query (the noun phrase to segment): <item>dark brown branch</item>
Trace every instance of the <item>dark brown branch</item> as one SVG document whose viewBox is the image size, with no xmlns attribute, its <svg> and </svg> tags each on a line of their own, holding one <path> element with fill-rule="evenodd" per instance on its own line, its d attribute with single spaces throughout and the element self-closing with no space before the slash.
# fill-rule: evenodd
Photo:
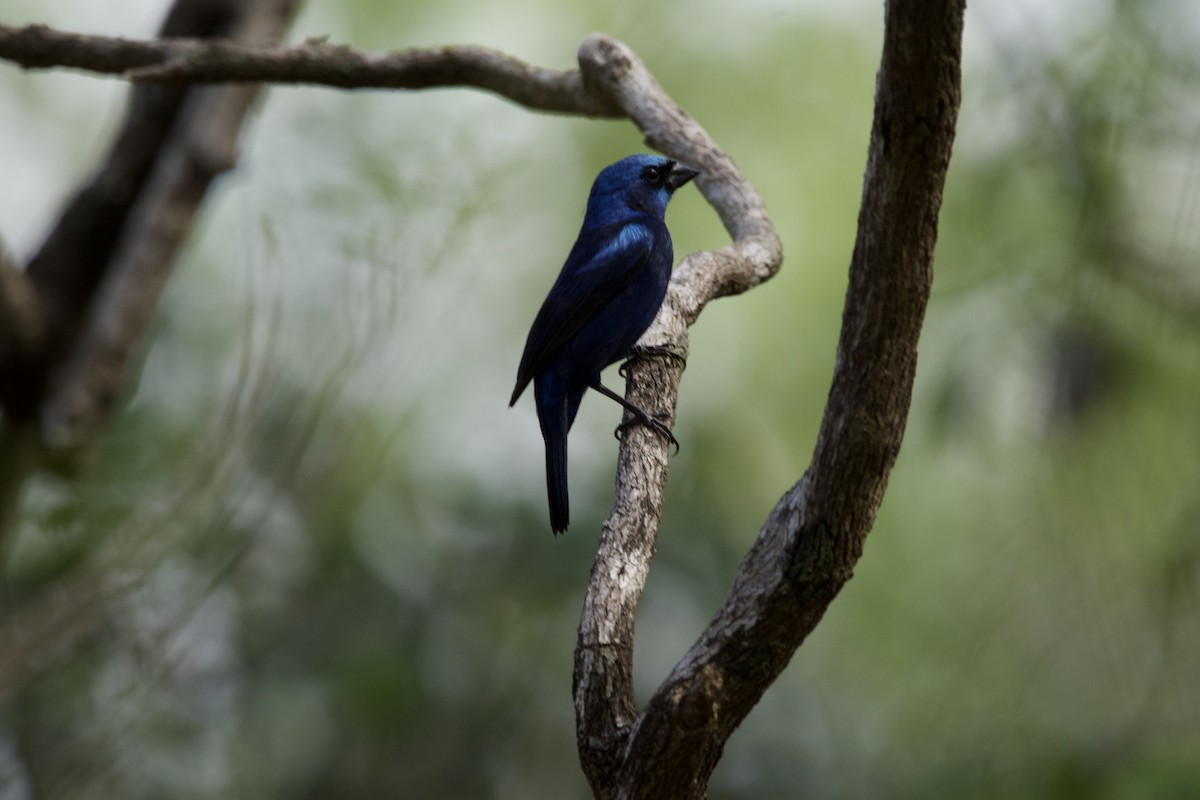
<svg viewBox="0 0 1200 800">
<path fill-rule="evenodd" d="M 782 670 L 850 576 L 870 530 L 903 437 L 916 366 L 916 348 L 929 295 L 938 216 L 959 106 L 963 0 L 940 0 L 930 3 L 895 0 L 887 3 L 885 38 L 862 202 L 834 378 L 811 468 L 773 510 L 741 567 L 727 598 L 708 628 L 648 703 L 619 759 L 622 772 L 612 797 L 701 797 L 726 740 Z"/>
<path fill-rule="evenodd" d="M 25 274 L 19 270 L 3 242 L 0 242 L 0 379 L 0 384 L 17 376 L 22 366 L 31 363 L 42 344 L 45 327 L 42 306 L 33 287 Z M 32 468 L 36 437 L 28 424 L 0 421 L 0 565 L 7 564 L 7 549 L 4 545 L 4 533 L 16 515 L 21 489 L 27 475 Z M 0 390 L 0 398 L 12 391 L 11 387 L 5 392 Z M 0 573 L 0 590 L 5 583 Z"/>
<path fill-rule="evenodd" d="M 915 367 L 915 349 L 928 296 L 937 217 L 958 107 L 962 0 L 888 2 L 886 35 L 858 236 L 852 261 L 838 364 L 812 467 L 771 513 L 714 621 L 639 716 L 631 692 L 634 617 L 654 548 L 668 466 L 666 446 L 655 436 L 634 427 L 621 448 L 613 510 L 604 527 L 581 618 L 574 675 L 577 733 L 583 768 L 600 797 L 701 797 L 725 741 L 785 665 L 850 575 L 871 525 L 902 438 Z M 776 274 L 782 252 L 761 200 L 728 157 L 662 90 L 629 49 L 603 36 L 590 37 L 579 49 L 580 72 L 542 71 L 492 51 L 461 47 L 370 56 L 314 42 L 287 49 L 189 41 L 145 43 L 76 37 L 39 28 L 0 28 L 0 56 L 30 66 L 50 65 L 49 48 L 71 45 L 71 66 L 156 80 L 309 82 L 351 88 L 467 85 L 487 89 L 535 109 L 632 118 L 652 146 L 704 170 L 697 184 L 718 213 L 734 242 L 720 251 L 692 254 L 677 268 L 663 311 L 642 341 L 688 354 L 687 328 L 712 299 L 745 291 Z M 628 393 L 634 403 L 674 414 L 681 368 L 672 362 L 651 359 L 631 365 Z M 125 315 L 146 313 L 135 297 L 132 307 L 114 301 L 111 327 L 93 321 L 94 342 L 127 341 L 119 326 Z M 70 422 L 76 405 L 64 400 L 56 417 Z M 102 349 L 84 358 L 82 367 L 107 361 Z"/>
<path fill-rule="evenodd" d="M 25 271 L 36 295 L 37 312 L 41 318 L 44 337 L 39 347 L 31 351 L 16 351 L 0 345 L 0 402 L 9 418 L 30 421 L 38 414 L 53 373 L 68 358 L 86 320 L 94 296 L 99 289 L 128 218 L 160 160 L 160 156 L 178 121 L 187 88 L 146 85 L 133 88 L 127 113 L 110 150 L 93 178 L 66 205 L 61 215 Z M 234 0 L 181 0 L 172 6 L 160 29 L 160 36 L 228 36 L 251 5 Z M 54 50 L 54 56 L 72 57 Z M 15 29 L 3 29 L 5 35 Z"/>
<path fill-rule="evenodd" d="M 32 470 L 45 461 L 48 439 L 61 446 L 79 447 L 96 431 L 111 407 L 181 243 L 214 175 L 233 163 L 239 128 L 257 86 L 193 89 L 152 86 L 135 87 L 125 121 L 108 156 L 96 176 L 70 202 L 23 274 L 5 275 L 4 302 L 20 303 L 31 317 L 32 342 L 0 340 L 0 401 L 5 406 L 0 428 L 0 539 L 12 520 L 22 484 Z M 162 35 L 221 35 L 259 40 L 279 36 L 291 19 L 294 0 L 177 0 L 162 26 Z M 22 611 L 7 608 L 10 596 L 1 590 L 0 672 L 9 678 L 42 668 L 44 662 L 104 619 L 103 613 L 62 610 L 74 620 L 32 638 L 18 631 Z"/>
<path fill-rule="evenodd" d="M 36 352 L 14 353 L 0 347 L 6 377 L 2 400 L 11 419 L 31 420 L 38 415 L 43 443 L 54 449 L 79 447 L 89 440 L 110 408 L 124 376 L 127 363 L 147 325 L 170 267 L 212 178 L 235 162 L 238 131 L 258 85 L 220 88 L 135 87 L 125 122 L 96 177 L 74 197 L 26 270 L 44 318 L 45 346 Z M 256 2 L 188 0 L 176 4 L 163 24 L 162 34 L 222 35 L 245 41 L 262 41 L 280 34 L 294 10 L 294 0 L 260 0 Z"/>
<path fill-rule="evenodd" d="M 259 47 L 224 41 L 170 40 L 143 41 L 63 33 L 40 25 L 21 28 L 0 25 L 0 56 L 28 68 L 67 67 L 164 83 L 265 82 L 320 85 L 348 89 L 423 89 L 462 86 L 487 90 L 532 109 L 597 117 L 621 116 L 619 110 L 604 96 L 584 89 L 578 70 L 560 71 L 536 67 L 501 53 L 482 47 L 448 47 L 380 53 L 365 53 L 320 41 L 309 41 L 297 46 Z"/>
<path fill-rule="evenodd" d="M 147 328 L 178 251 L 190 231 L 194 217 L 213 179 L 237 163 L 237 142 L 244 118 L 260 90 L 258 83 L 232 86 L 192 89 L 173 132 L 115 244 L 105 280 L 91 308 L 86 329 L 42 414 L 43 437 L 53 449 L 76 449 L 88 443 L 107 416 L 121 388 L 129 361 Z M 292 0 L 261 0 L 247 12 L 231 34 L 232 38 L 253 41 L 281 33 L 289 21 L 293 8 Z"/>
<path fill-rule="evenodd" d="M 27 359 L 36 351 L 41 340 L 44 327 L 41 308 L 35 292 L 26 275 L 19 269 L 2 241 L 0 241 L 0 354 L 8 354 L 14 360 Z"/>
</svg>

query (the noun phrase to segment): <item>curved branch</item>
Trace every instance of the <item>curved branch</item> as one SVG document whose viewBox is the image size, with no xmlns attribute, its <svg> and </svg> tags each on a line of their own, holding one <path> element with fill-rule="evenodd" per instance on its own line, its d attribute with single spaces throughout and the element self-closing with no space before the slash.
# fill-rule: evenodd
<svg viewBox="0 0 1200 800">
<path fill-rule="evenodd" d="M 903 435 L 915 369 L 916 345 L 929 292 L 937 218 L 958 108 L 963 0 L 890 0 L 859 227 L 835 375 L 812 466 L 772 512 L 743 563 L 724 606 L 639 716 L 633 700 L 632 655 L 634 617 L 654 549 L 668 468 L 666 444 L 640 427 L 631 429 L 620 450 L 614 508 L 605 522 L 581 617 L 574 672 L 577 736 L 584 770 L 596 794 L 603 797 L 700 797 L 726 740 L 782 669 L 850 575 L 874 518 Z M 730 159 L 665 93 L 628 47 L 603 36 L 589 37 L 579 49 L 580 71 L 547 71 L 478 47 L 368 55 L 314 41 L 295 47 L 256 47 L 182 40 L 152 43 L 77 37 L 40 28 L 0 28 L 0 56 L 33 67 L 61 64 L 158 81 L 264 81 L 317 83 L 348 88 L 421 88 L 462 85 L 486 89 L 534 109 L 598 116 L 629 116 L 653 147 L 704 170 L 697 183 L 734 240 L 722 250 L 689 254 L 676 270 L 662 311 L 641 342 L 688 353 L 688 328 L 710 300 L 744 291 L 774 276 L 782 261 L 782 249 L 761 200 Z M 675 361 L 644 359 L 629 364 L 628 397 L 642 407 L 659 408 L 673 418 L 682 369 Z M 75 55 L 50 57 L 47 50 L 69 43 Z"/>
<path fill-rule="evenodd" d="M 617 797 L 701 797 L 726 740 L 782 670 L 850 576 L 870 530 L 904 434 L 916 364 L 916 349 L 930 290 L 938 214 L 953 141 L 961 91 L 961 46 L 964 0 L 938 0 L 926 3 L 895 0 L 887 3 L 885 37 L 862 201 L 833 383 L 810 469 L 773 510 L 740 568 L 727 599 L 707 629 L 648 703 L 619 759 L 622 770 Z"/>
<path fill-rule="evenodd" d="M 695 122 L 672 101 L 628 47 L 602 35 L 591 36 L 579 47 L 580 70 L 562 72 L 536 68 L 494 51 L 467 47 L 366 54 L 320 42 L 284 47 L 179 39 L 145 42 L 66 34 L 38 26 L 22 29 L 0 27 L 0 55 L 28 67 L 63 65 L 150 81 L 265 81 L 320 84 L 349 88 L 422 88 L 463 85 L 486 89 L 531 108 L 596 116 L 628 116 L 641 129 L 649 145 L 702 170 L 697 186 L 717 212 L 734 241 L 726 249 L 689 255 L 676 269 L 664 308 L 642 342 L 665 345 L 684 356 L 688 351 L 687 329 L 711 299 L 745 291 L 775 275 L 782 261 L 781 246 L 762 201 L 731 160 Z M 586 772 L 599 793 L 635 719 L 631 677 L 633 620 L 653 551 L 668 465 L 663 443 L 634 428 L 619 454 L 616 497 L 594 565 L 580 628 L 575 671 L 577 729 Z M 673 416 L 682 368 L 656 361 L 632 364 L 628 392 L 638 405 L 666 409 Z M 64 393 L 50 408 L 50 429 L 75 439 L 73 419 L 87 414 L 78 392 Z M 98 353 L 86 353 L 79 365 L 102 363 Z M 114 334 L 125 312 L 110 315 Z M 137 296 L 121 289 L 112 298 Z"/>
<path fill-rule="evenodd" d="M 577 725 L 577 742 L 585 772 L 597 796 L 607 796 L 624 757 L 628 736 L 637 718 L 631 677 L 635 615 L 655 548 L 668 469 L 668 446 L 661 438 L 640 427 L 629 430 L 619 451 L 614 507 L 604 524 L 581 615 L 573 678 Z M 760 197 L 731 160 L 690 116 L 675 104 L 629 48 L 609 38 L 595 34 L 580 45 L 579 58 L 584 84 L 609 95 L 640 129 L 652 147 L 702 170 L 696 184 L 717 212 L 734 242 L 720 251 L 692 253 L 675 270 L 663 308 L 641 343 L 667 348 L 686 357 L 689 347 L 687 330 L 709 301 L 746 290 L 774 276 L 782 262 L 782 248 Z M 674 420 L 682 367 L 676 360 L 652 359 L 629 363 L 628 399 L 644 408 L 658 409 Z"/>
<path fill-rule="evenodd" d="M 0 25 L 0 57 L 29 68 L 69 67 L 145 81 L 169 83 L 258 82 L 319 85 L 347 89 L 418 89 L 456 87 L 472 87 L 489 91 L 531 109 L 596 117 L 616 117 L 622 114 L 606 96 L 585 90 L 577 70 L 561 71 L 536 67 L 491 49 L 467 46 L 407 50 L 383 53 L 368 53 L 314 39 L 295 46 L 263 46 L 225 41 L 178 39 L 145 41 L 64 33 L 38 24 L 22 28 Z"/>
</svg>

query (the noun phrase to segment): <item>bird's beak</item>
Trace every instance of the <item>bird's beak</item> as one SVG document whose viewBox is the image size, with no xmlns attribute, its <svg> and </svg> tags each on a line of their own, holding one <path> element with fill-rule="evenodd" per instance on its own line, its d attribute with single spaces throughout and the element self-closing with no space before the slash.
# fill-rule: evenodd
<svg viewBox="0 0 1200 800">
<path fill-rule="evenodd" d="M 682 164 L 674 163 L 666 180 L 667 187 L 673 192 L 687 183 L 701 173 L 697 170 Z"/>
</svg>

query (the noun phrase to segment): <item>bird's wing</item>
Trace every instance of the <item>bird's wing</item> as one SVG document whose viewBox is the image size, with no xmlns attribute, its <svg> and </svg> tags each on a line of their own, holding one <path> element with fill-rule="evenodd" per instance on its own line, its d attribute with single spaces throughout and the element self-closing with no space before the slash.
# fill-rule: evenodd
<svg viewBox="0 0 1200 800">
<path fill-rule="evenodd" d="M 545 362 L 552 357 L 637 277 L 654 246 L 654 233 L 648 226 L 640 223 L 626 223 L 596 232 L 595 236 L 582 239 L 574 248 L 533 323 L 519 367 L 516 386 L 510 401 L 512 405 Z"/>
</svg>

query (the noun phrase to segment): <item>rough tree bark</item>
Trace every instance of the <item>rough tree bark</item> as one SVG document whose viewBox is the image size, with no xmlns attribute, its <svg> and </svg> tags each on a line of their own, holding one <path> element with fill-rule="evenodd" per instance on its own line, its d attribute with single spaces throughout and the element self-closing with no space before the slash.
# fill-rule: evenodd
<svg viewBox="0 0 1200 800">
<path fill-rule="evenodd" d="M 918 341 L 931 286 L 938 217 L 960 101 L 963 0 L 892 0 L 886 4 L 885 34 L 862 200 L 834 376 L 811 466 L 774 508 L 740 567 L 726 600 L 709 625 L 628 729 L 607 729 L 592 739 L 610 751 L 601 758 L 619 764 L 618 774 L 604 795 L 623 798 L 702 797 L 725 742 L 785 666 L 852 573 L 872 525 L 903 438 L 915 373 Z M 588 594 L 613 593 L 629 585 L 607 577 L 626 570 L 653 551 L 638 536 L 620 536 L 607 558 L 602 546 Z M 624 704 L 633 691 L 624 670 L 594 676 L 614 704 Z M 660 504 L 665 474 L 635 474 L 643 464 L 627 467 L 652 504 Z M 606 665 L 625 661 L 626 641 L 622 641 Z M 620 507 L 605 526 L 626 527 Z M 618 484 L 631 479 L 623 456 Z M 632 486 L 618 497 L 637 496 Z"/>
<path fill-rule="evenodd" d="M 668 467 L 666 443 L 637 428 L 621 444 L 613 509 L 604 526 L 580 621 L 574 675 L 577 736 L 582 766 L 596 796 L 606 798 L 701 798 L 726 741 L 784 667 L 852 573 L 878 509 L 904 433 L 916 362 L 916 348 L 931 284 L 937 221 L 959 105 L 963 0 L 889 0 L 861 208 L 833 382 L 811 466 L 771 512 L 712 622 L 640 713 L 633 700 L 632 649 L 636 611 L 655 545 Z M 632 119 L 653 147 L 704 170 L 698 185 L 734 240 L 720 251 L 690 254 L 676 269 L 664 308 L 642 342 L 688 353 L 687 330 L 709 301 L 755 287 L 778 271 L 783 253 L 762 201 L 726 154 L 669 98 L 629 48 L 602 35 L 587 38 L 579 50 L 579 70 L 543 70 L 481 48 L 450 48 L 369 55 L 314 40 L 295 47 L 259 48 L 223 42 L 179 41 L 136 42 L 0 26 L 0 56 L 31 68 L 64 65 L 163 83 L 234 81 L 306 82 L 346 88 L 468 86 L 485 89 L 536 110 Z M 652 357 L 628 364 L 629 399 L 673 416 L 682 369 L 678 362 Z"/>
</svg>

